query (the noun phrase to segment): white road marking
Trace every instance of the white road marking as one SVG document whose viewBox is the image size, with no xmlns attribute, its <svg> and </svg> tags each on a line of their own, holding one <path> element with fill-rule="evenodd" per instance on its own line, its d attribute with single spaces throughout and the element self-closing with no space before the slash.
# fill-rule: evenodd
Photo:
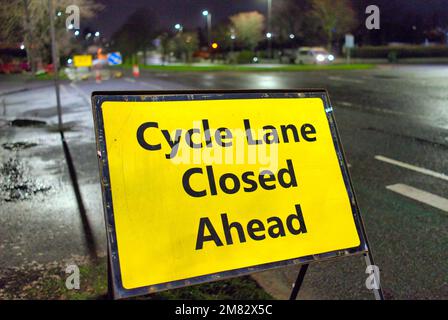
<svg viewBox="0 0 448 320">
<path fill-rule="evenodd" d="M 446 212 L 448 212 L 448 199 L 439 196 L 404 184 L 395 184 L 393 185 L 386 186 L 387 189 L 395 192 L 407 197 L 418 201 Z"/>
<path fill-rule="evenodd" d="M 151 87 L 153 89 L 161 90 L 165 89 L 161 86 L 147 82 L 143 81 L 139 81 L 139 83 L 140 83 L 147 86 Z"/>
<path fill-rule="evenodd" d="M 71 81 L 70 86 L 73 88 L 81 95 L 82 95 L 84 99 L 86 99 L 89 104 L 91 101 L 91 99 L 89 95 L 87 94 L 81 89 L 73 82 L 72 83 Z"/>
<path fill-rule="evenodd" d="M 409 117 L 416 118 L 424 120 L 426 120 L 429 118 L 420 115 L 402 112 L 393 110 L 375 107 L 363 106 L 361 107 L 357 105 L 355 105 L 349 102 L 343 102 L 345 101 L 341 102 L 335 102 L 334 105 L 339 105 L 347 107 L 352 107 L 355 109 L 363 111 L 371 111 L 381 113 L 390 114 L 402 117 Z"/>
<path fill-rule="evenodd" d="M 338 77 L 339 76 L 329 76 L 328 78 L 329 80 L 338 81 L 348 82 L 357 83 L 359 84 L 364 83 L 364 80 L 354 79 Z"/>
<path fill-rule="evenodd" d="M 423 168 L 409 164 L 399 161 L 385 157 L 380 155 L 376 155 L 374 158 L 380 161 L 381 161 L 398 166 L 411 170 L 424 174 L 440 179 L 447 181 L 448 181 L 448 175 Z"/>
<path fill-rule="evenodd" d="M 124 80 L 128 82 L 134 83 L 137 81 L 135 79 L 129 78 L 124 78 Z"/>
<path fill-rule="evenodd" d="M 60 87 L 62 92 L 63 90 L 63 93 L 68 95 L 69 94 L 68 90 L 64 84 L 61 84 Z"/>
</svg>

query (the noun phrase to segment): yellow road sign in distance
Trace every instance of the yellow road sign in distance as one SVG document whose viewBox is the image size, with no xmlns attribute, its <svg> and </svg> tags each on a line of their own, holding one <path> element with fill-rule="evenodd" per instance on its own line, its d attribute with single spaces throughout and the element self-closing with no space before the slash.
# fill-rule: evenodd
<svg viewBox="0 0 448 320">
<path fill-rule="evenodd" d="M 100 159 L 107 224 L 112 227 L 109 239 L 116 294 L 121 297 L 208 281 L 294 263 L 300 263 L 366 251 L 362 227 L 338 140 L 331 108 L 324 92 L 295 93 L 287 92 L 242 92 L 225 94 L 199 93 L 195 94 L 177 93 L 170 95 L 115 95 L 104 93 L 93 96 L 98 147 L 103 157 Z"/>
<path fill-rule="evenodd" d="M 73 65 L 76 67 L 88 67 L 92 66 L 92 55 L 74 55 L 73 58 Z"/>
</svg>

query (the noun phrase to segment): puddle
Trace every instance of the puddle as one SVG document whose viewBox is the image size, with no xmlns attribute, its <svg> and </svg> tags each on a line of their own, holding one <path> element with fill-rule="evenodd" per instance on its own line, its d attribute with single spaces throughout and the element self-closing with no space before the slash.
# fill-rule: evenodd
<svg viewBox="0 0 448 320">
<path fill-rule="evenodd" d="M 41 192 L 45 192 L 51 189 L 51 186 L 46 185 L 35 180 L 29 177 L 30 175 L 29 169 L 26 167 L 24 163 L 16 159 L 11 158 L 1 164 L 0 169 L 0 201 L 16 201 L 29 199 L 34 195 Z"/>
<path fill-rule="evenodd" d="M 2 146 L 4 149 L 12 151 L 16 151 L 26 149 L 37 146 L 37 143 L 21 142 L 17 142 L 13 143 L 3 143 Z"/>
<path fill-rule="evenodd" d="M 27 119 L 15 119 L 10 122 L 11 126 L 23 127 L 34 126 L 42 126 L 46 125 L 46 121 Z"/>
</svg>

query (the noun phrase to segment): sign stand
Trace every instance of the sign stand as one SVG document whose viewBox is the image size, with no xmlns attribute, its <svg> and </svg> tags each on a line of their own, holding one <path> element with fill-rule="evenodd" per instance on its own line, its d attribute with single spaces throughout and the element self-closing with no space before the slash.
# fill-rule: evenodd
<svg viewBox="0 0 448 320">
<path fill-rule="evenodd" d="M 369 275 L 366 283 L 368 288 L 374 287 L 375 299 L 384 299 L 379 282 L 378 269 L 374 264 L 362 218 L 360 214 L 334 117 L 333 110 L 326 90 L 266 90 L 262 91 L 249 90 L 245 91 L 176 91 L 167 96 L 167 91 L 133 92 L 96 92 L 91 96 L 95 123 L 97 149 L 101 156 L 99 162 L 108 241 L 108 298 L 119 299 L 197 284 L 234 277 L 294 264 L 301 264 L 300 270 L 289 298 L 296 300 L 310 263 L 362 254 L 368 267 L 366 271 Z M 155 119 L 163 123 L 166 117 L 165 106 L 170 105 L 179 115 L 179 126 L 189 126 L 191 118 L 201 117 L 203 131 L 208 132 L 209 121 L 219 123 L 223 115 L 208 112 L 210 107 L 221 108 L 224 99 L 230 114 L 241 112 L 241 120 L 260 108 L 270 109 L 275 102 L 279 118 L 274 123 L 278 128 L 283 126 L 280 118 L 289 119 L 292 113 L 300 119 L 305 112 L 310 121 L 301 125 L 302 138 L 309 143 L 315 142 L 316 126 L 323 139 L 318 154 L 310 152 L 310 157 L 317 159 L 330 181 L 333 198 L 323 198 L 338 209 L 338 216 L 328 209 L 330 205 L 322 207 L 314 200 L 321 195 L 312 193 L 302 201 L 310 206 L 303 206 L 309 213 L 306 218 L 317 223 L 325 218 L 328 225 L 337 224 L 338 228 L 328 232 L 326 228 L 317 229 L 315 238 L 306 250 L 302 248 L 293 254 L 276 253 L 262 261 L 247 257 L 247 252 L 233 248 L 236 257 L 242 259 L 231 265 L 219 260 L 220 252 L 215 247 L 224 245 L 218 235 L 212 239 L 204 237 L 205 228 L 212 228 L 210 217 L 200 218 L 196 246 L 186 248 L 185 252 L 196 268 L 174 276 L 174 271 L 181 270 L 182 263 L 170 265 L 171 273 L 166 270 L 153 274 L 147 274 L 147 266 L 160 256 L 151 250 L 151 255 L 142 255 L 152 243 L 149 230 L 160 232 L 153 225 L 138 225 L 138 219 L 147 219 L 146 213 L 126 207 L 125 211 L 121 205 L 127 198 L 119 184 L 112 188 L 110 177 L 116 175 L 122 176 L 121 166 L 113 165 L 124 161 L 123 155 L 110 146 L 124 146 L 136 149 L 135 157 L 141 164 L 147 157 L 160 160 L 157 166 L 173 168 L 172 163 L 149 151 L 154 151 L 144 137 L 145 130 L 153 126 L 155 122 L 144 122 L 149 111 Z M 183 225 L 198 224 L 195 209 L 188 206 L 193 199 L 182 197 L 186 205 L 182 221 L 171 215 L 163 223 L 178 226 L 182 234 L 176 234 L 175 239 L 182 241 L 193 234 L 190 230 L 183 230 Z M 285 221 L 291 234 L 308 233 L 300 204 L 292 202 L 286 210 L 296 209 Z M 177 171 L 190 178 L 195 167 L 183 172 L 184 168 L 177 167 L 176 175 L 157 180 L 159 172 L 147 167 L 145 173 L 148 181 L 158 180 L 154 185 L 162 190 L 178 182 Z M 287 168 L 281 169 L 295 179 L 292 161 L 301 162 L 299 149 L 291 147 L 287 154 L 291 158 L 286 161 Z M 214 241 L 216 246 L 209 246 L 207 253 L 212 265 L 200 263 L 193 250 L 202 250 L 204 241 Z M 131 203 L 140 203 L 141 198 L 147 200 L 147 194 L 136 184 L 131 184 L 127 187 L 134 191 Z M 115 125 L 136 109 L 140 116 L 135 116 L 125 132 Z M 124 234 L 120 239 L 127 245 L 124 250 L 128 255 L 118 255 L 117 233 Z M 260 209 L 256 216 L 269 220 L 268 216 L 277 206 Z M 160 234 L 166 240 L 172 241 L 173 236 L 162 223 Z M 138 246 L 129 246 L 137 235 L 122 232 L 130 228 L 138 230 Z M 115 220 L 116 215 L 125 216 L 128 211 L 135 213 L 136 219 Z M 291 246 L 297 244 L 295 237 L 284 238 L 284 245 Z M 310 174 L 303 184 L 312 186 L 320 181 L 314 181 L 314 176 Z M 199 199 L 207 206 L 215 205 L 216 198 Z M 164 203 L 157 200 L 157 212 L 166 212 Z M 228 223 L 227 214 L 221 214 L 221 220 L 224 231 Z M 262 114 L 249 120 L 268 121 L 268 115 Z M 187 103 L 200 113 L 192 114 L 184 107 Z M 189 196 L 196 197 L 189 184 L 184 190 Z M 135 169 L 126 179 L 140 179 Z M 249 119 L 234 126 L 245 126 L 247 138 Z M 291 219 L 298 219 L 300 229 L 291 225 Z M 258 257 L 257 252 L 263 252 L 264 248 L 259 245 L 253 255 Z M 134 130 L 137 130 L 137 143 L 127 143 L 129 139 L 136 139 Z M 295 124 L 291 125 L 298 133 L 293 143 L 299 142 L 298 130 Z M 284 133 L 283 143 L 289 143 L 287 133 Z M 233 241 L 226 239 L 226 245 L 232 245 Z M 112 190 L 115 197 L 112 205 Z M 306 166 L 303 170 L 314 169 Z M 124 108 L 115 108 L 117 104 Z M 235 121 L 229 118 L 230 124 Z M 213 148 L 221 148 L 216 144 Z"/>
<path fill-rule="evenodd" d="M 298 294 L 301 286 L 303 282 L 305 275 L 309 266 L 309 264 L 305 264 L 301 266 L 301 267 L 295 283 L 292 290 L 289 300 L 296 300 Z"/>
</svg>

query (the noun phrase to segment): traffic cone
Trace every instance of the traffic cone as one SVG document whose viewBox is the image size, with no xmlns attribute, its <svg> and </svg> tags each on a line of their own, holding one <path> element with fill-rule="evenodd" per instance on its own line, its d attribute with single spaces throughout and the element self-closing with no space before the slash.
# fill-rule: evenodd
<svg viewBox="0 0 448 320">
<path fill-rule="evenodd" d="M 133 65 L 133 70 L 132 68 L 133 72 L 133 76 L 136 78 L 138 78 L 140 74 L 139 70 L 139 66 L 137 65 Z"/>
<path fill-rule="evenodd" d="M 96 70 L 96 83 L 99 83 L 97 84 L 101 83 L 102 79 L 101 78 L 101 74 L 100 70 Z"/>
</svg>

